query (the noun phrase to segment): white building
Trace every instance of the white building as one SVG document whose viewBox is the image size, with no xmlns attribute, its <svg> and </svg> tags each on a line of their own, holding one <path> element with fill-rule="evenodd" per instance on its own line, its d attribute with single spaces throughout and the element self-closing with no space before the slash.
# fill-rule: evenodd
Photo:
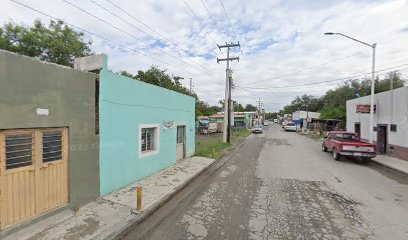
<svg viewBox="0 0 408 240">
<path fill-rule="evenodd" d="M 375 94 L 374 135 L 374 140 L 377 145 L 377 150 L 378 152 L 402 159 L 408 160 L 408 86 L 390 91 Z M 367 96 L 347 101 L 347 130 L 359 133 L 363 140 L 369 140 L 370 108 L 370 96 Z"/>
</svg>

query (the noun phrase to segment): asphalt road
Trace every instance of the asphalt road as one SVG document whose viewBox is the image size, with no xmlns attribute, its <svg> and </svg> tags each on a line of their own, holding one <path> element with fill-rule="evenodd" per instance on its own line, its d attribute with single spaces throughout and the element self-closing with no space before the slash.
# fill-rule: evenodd
<svg viewBox="0 0 408 240">
<path fill-rule="evenodd" d="M 277 125 L 268 127 L 264 133 L 250 136 L 225 164 L 221 160 L 216 167 L 201 176 L 155 213 L 127 235 L 124 239 L 291 239 L 408 239 L 408 177 L 373 163 L 367 165 L 345 159 L 341 161 L 334 161 L 330 153 L 321 152 L 319 143 L 296 133 L 283 132 Z"/>
</svg>

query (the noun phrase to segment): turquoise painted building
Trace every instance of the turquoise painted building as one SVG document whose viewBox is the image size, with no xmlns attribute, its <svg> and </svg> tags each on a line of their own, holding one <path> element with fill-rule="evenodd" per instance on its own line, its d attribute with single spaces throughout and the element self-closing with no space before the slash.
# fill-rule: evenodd
<svg viewBox="0 0 408 240">
<path fill-rule="evenodd" d="M 187 158 L 195 154 L 195 98 L 120 75 L 106 69 L 108 57 L 104 56 L 104 62 L 99 77 L 99 90 L 100 162 L 100 194 L 104 195 L 135 182 L 156 172 L 175 164 L 178 159 Z"/>
</svg>

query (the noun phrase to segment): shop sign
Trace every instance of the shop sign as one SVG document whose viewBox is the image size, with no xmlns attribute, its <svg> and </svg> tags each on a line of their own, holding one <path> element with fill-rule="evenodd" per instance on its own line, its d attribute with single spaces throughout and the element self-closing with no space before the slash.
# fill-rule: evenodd
<svg viewBox="0 0 408 240">
<path fill-rule="evenodd" d="M 368 104 L 358 104 L 356 107 L 356 113 L 370 113 L 370 106 L 372 105 Z M 374 105 L 374 113 L 376 113 L 376 105 Z"/>
<path fill-rule="evenodd" d="M 163 121 L 163 125 L 165 129 L 175 128 L 174 127 L 174 120 L 170 121 Z"/>
</svg>

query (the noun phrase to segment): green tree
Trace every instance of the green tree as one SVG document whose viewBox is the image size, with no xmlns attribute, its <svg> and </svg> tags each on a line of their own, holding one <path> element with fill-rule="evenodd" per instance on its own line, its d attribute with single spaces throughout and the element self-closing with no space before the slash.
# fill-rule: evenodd
<svg viewBox="0 0 408 240">
<path fill-rule="evenodd" d="M 192 96 L 198 100 L 198 96 L 194 93 L 190 93 L 189 89 L 181 85 L 180 80 L 185 79 L 179 76 L 173 76 L 166 73 L 167 70 L 163 70 L 155 66 L 151 66 L 148 70 L 144 71 L 143 70 L 139 70 L 136 75 L 134 75 L 126 71 L 120 71 L 119 74 L 131 78 L 164 88 L 178 92 L 184 94 Z"/>
<path fill-rule="evenodd" d="M 235 101 L 233 101 L 234 105 L 234 112 L 244 112 L 245 110 L 242 104 L 239 103 Z"/>
<path fill-rule="evenodd" d="M 0 30 L 0 48 L 6 50 L 25 55 L 36 58 L 40 60 L 46 61 L 68 66 L 73 66 L 73 62 L 74 58 L 86 56 L 92 54 L 90 47 L 91 41 L 84 39 L 84 34 L 73 29 L 62 21 L 53 21 L 52 19 L 47 27 L 39 20 L 35 20 L 33 26 L 28 26 L 11 23 L 6 23 Z"/>
<path fill-rule="evenodd" d="M 391 72 L 387 74 L 387 76 L 382 80 L 378 80 L 377 78 L 375 85 L 375 93 L 378 93 L 390 90 L 391 86 L 391 79 L 393 82 L 393 87 L 394 89 L 402 87 L 406 84 L 406 80 L 404 80 L 399 72 Z"/>
<path fill-rule="evenodd" d="M 196 103 L 196 116 L 210 116 L 215 114 L 221 110 L 219 107 L 215 106 L 211 106 L 207 103 L 203 101 L 198 100 Z"/>
<path fill-rule="evenodd" d="M 249 112 L 253 112 L 257 111 L 257 107 L 253 105 L 249 104 L 246 104 L 245 109 L 244 107 L 244 111 Z"/>
<path fill-rule="evenodd" d="M 337 119 L 345 121 L 346 119 L 346 110 L 345 106 L 338 106 L 336 107 L 330 104 L 326 104 L 320 111 L 321 115 L 320 114 L 320 119 Z"/>
<path fill-rule="evenodd" d="M 321 119 L 335 119 L 346 120 L 346 102 L 349 100 L 360 97 L 371 95 L 371 80 L 366 78 L 361 80 L 357 79 L 351 80 L 346 82 L 334 89 L 329 90 L 320 98 L 308 95 L 298 96 L 288 105 L 287 105 L 280 111 L 280 115 L 287 113 L 292 113 L 298 110 L 305 110 L 307 105 L 309 106 L 307 110 L 312 111 L 317 111 L 321 113 Z M 406 80 L 402 78 L 401 74 L 398 72 L 390 72 L 382 79 L 377 77 L 375 81 L 375 93 L 387 91 L 390 89 L 391 78 L 392 80 L 394 89 L 405 86 Z"/>
<path fill-rule="evenodd" d="M 299 96 L 298 96 L 288 105 L 284 107 L 283 112 L 285 114 L 291 114 L 296 111 L 300 110 L 307 111 L 317 111 L 323 107 L 323 102 L 321 98 L 311 95 L 303 94 L 305 95 Z"/>
<path fill-rule="evenodd" d="M 233 111 L 236 112 L 244 112 L 245 110 L 245 109 L 242 104 L 241 104 L 238 102 L 234 100 L 232 100 L 233 104 Z M 220 105 L 222 110 L 223 108 L 224 110 L 224 100 L 219 100 L 218 102 Z"/>
<path fill-rule="evenodd" d="M 276 112 L 268 112 L 270 113 L 266 113 L 265 116 L 266 119 L 277 119 L 278 113 Z"/>
</svg>

